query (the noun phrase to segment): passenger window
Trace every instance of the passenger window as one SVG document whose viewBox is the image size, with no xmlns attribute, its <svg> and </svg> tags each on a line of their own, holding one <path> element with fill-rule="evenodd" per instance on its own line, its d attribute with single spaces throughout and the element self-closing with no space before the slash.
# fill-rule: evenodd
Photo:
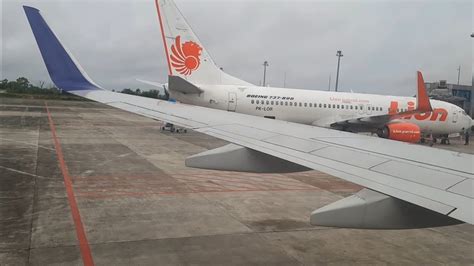
<svg viewBox="0 0 474 266">
<path fill-rule="evenodd" d="M 320 109 L 322 106 L 321 102 L 319 105 Z"/>
<path fill-rule="evenodd" d="M 285 106 L 288 106 L 288 102 L 285 102 Z"/>
<path fill-rule="evenodd" d="M 256 100 L 256 104 L 259 104 L 259 100 Z"/>
<path fill-rule="evenodd" d="M 269 101 L 267 99 L 266 104 L 269 105 Z"/>
<path fill-rule="evenodd" d="M 312 107 L 312 103 L 309 103 L 309 107 Z"/>
<path fill-rule="evenodd" d="M 293 102 L 290 102 L 290 106 L 293 106 Z"/>
<path fill-rule="evenodd" d="M 340 109 L 340 105 L 337 105 L 337 109 Z"/>
<path fill-rule="evenodd" d="M 302 103 L 300 102 L 299 101 L 299 106 L 302 107 Z"/>
<path fill-rule="evenodd" d="M 356 109 L 354 110 L 358 110 L 358 106 L 353 107 Z"/>
<path fill-rule="evenodd" d="M 271 105 L 274 105 L 274 101 L 271 101 Z"/>
<path fill-rule="evenodd" d="M 304 103 L 304 107 L 307 107 L 307 103 Z"/>
<path fill-rule="evenodd" d="M 251 104 L 254 104 L 254 100 L 251 100 Z"/>
<path fill-rule="evenodd" d="M 335 103 L 334 105 L 333 103 L 332 108 L 334 108 L 335 110 L 336 106 Z"/>
<path fill-rule="evenodd" d="M 282 101 L 280 101 L 280 105 L 282 105 L 283 107 L 284 103 L 283 101 Z"/>
<path fill-rule="evenodd" d="M 344 109 L 344 105 L 341 105 L 341 109 Z"/>
<path fill-rule="evenodd" d="M 279 102 L 277 101 L 275 101 L 275 105 L 278 105 Z"/>
<path fill-rule="evenodd" d="M 331 104 L 328 104 L 328 108 L 331 108 Z"/>
</svg>

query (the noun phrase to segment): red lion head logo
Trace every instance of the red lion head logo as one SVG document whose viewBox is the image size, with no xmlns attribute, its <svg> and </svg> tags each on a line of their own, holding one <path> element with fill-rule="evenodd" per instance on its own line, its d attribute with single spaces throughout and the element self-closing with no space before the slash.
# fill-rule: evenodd
<svg viewBox="0 0 474 266">
<path fill-rule="evenodd" d="M 170 57 L 172 66 L 181 74 L 185 75 L 189 75 L 200 66 L 200 57 L 202 49 L 198 44 L 192 41 L 185 42 L 184 44 L 181 44 L 180 36 L 176 36 L 175 43 L 171 47 L 171 53 Z"/>
</svg>

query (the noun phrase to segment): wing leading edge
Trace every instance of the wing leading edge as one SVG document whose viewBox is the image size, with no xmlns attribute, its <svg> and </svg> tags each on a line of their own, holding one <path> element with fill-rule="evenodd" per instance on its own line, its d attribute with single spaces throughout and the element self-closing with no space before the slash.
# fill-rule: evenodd
<svg viewBox="0 0 474 266">
<path fill-rule="evenodd" d="M 101 90 L 99 86 L 91 81 L 62 45 L 36 9 L 25 7 L 25 11 L 51 78 L 58 87 L 71 93 L 127 111 L 155 119 L 173 123 L 185 127 L 225 140 L 238 145 L 341 178 L 393 197 L 468 223 L 474 224 L 473 208 L 474 204 L 474 172 L 472 164 L 474 156 L 361 135 L 241 114 L 182 104 L 175 104 L 163 101 Z M 65 70 L 58 70 L 57 66 L 64 66 Z"/>
</svg>

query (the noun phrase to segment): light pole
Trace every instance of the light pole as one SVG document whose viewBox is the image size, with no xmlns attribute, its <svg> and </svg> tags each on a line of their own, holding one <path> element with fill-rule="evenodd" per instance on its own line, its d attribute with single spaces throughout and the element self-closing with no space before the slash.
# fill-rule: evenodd
<svg viewBox="0 0 474 266">
<path fill-rule="evenodd" d="M 263 87 L 267 86 L 266 85 L 266 69 L 268 65 L 269 67 L 268 61 L 264 61 L 263 66 L 264 66 L 263 81 Z"/>
<path fill-rule="evenodd" d="M 460 64 L 458 68 L 457 71 L 458 69 L 458 74 L 457 85 L 459 85 L 460 77 L 461 67 Z"/>
<path fill-rule="evenodd" d="M 343 55 L 341 50 L 338 50 L 336 55 L 338 58 L 337 71 L 335 87 L 335 90 L 337 93 L 338 89 L 338 84 L 339 74 L 340 64 L 340 60 Z"/>
</svg>

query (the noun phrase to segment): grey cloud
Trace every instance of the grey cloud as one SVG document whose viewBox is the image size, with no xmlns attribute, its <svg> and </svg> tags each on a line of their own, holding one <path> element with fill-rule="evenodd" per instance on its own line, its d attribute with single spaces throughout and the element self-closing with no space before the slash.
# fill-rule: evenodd
<svg viewBox="0 0 474 266">
<path fill-rule="evenodd" d="M 456 82 L 458 65 L 462 66 L 461 84 L 470 84 L 472 69 L 472 45 L 470 35 L 472 31 L 472 3 L 468 1 L 385 1 L 381 2 L 301 1 L 178 1 L 178 5 L 203 43 L 219 65 L 232 74 L 256 84 L 262 79 L 262 64 L 264 60 L 269 60 L 268 79 L 271 86 L 282 86 L 284 73 L 287 77 L 287 86 L 308 89 L 326 89 L 330 74 L 334 83 L 336 67 L 336 50 L 343 49 L 340 86 L 341 90 L 385 94 L 412 95 L 415 89 L 415 71 L 419 69 L 424 72 L 426 81 L 446 80 Z M 153 1 L 18 1 L 8 0 L 2 2 L 2 78 L 30 77 L 33 81 L 50 80 L 21 7 L 25 3 L 39 8 L 55 31 L 95 81 L 107 88 L 146 87 L 134 80 L 140 78 L 160 81 L 166 81 L 166 66 L 156 13 Z"/>
</svg>

